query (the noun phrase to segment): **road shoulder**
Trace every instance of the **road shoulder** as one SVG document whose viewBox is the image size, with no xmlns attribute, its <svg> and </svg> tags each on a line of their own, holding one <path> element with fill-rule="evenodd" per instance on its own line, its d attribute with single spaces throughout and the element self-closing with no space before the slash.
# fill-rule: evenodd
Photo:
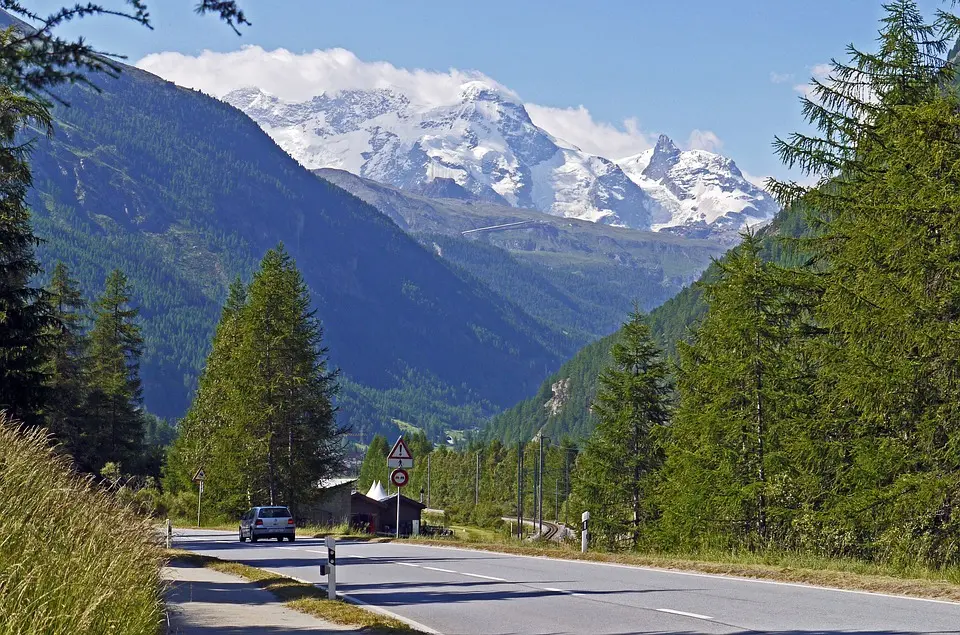
<svg viewBox="0 0 960 635">
<path fill-rule="evenodd" d="M 162 572 L 168 587 L 166 597 L 169 635 L 204 635 L 227 632 L 240 635 L 268 632 L 282 635 L 287 633 L 336 634 L 359 631 L 359 629 L 331 623 L 284 606 L 282 600 L 248 580 L 187 562 L 173 560 Z"/>
</svg>

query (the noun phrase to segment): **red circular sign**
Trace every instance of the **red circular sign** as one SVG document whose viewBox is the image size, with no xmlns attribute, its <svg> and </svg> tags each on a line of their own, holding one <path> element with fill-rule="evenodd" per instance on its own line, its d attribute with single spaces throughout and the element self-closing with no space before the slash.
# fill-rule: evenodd
<svg viewBox="0 0 960 635">
<path fill-rule="evenodd" d="M 401 468 L 393 470 L 390 476 L 391 481 L 397 488 L 407 485 L 409 478 L 408 472 Z"/>
</svg>

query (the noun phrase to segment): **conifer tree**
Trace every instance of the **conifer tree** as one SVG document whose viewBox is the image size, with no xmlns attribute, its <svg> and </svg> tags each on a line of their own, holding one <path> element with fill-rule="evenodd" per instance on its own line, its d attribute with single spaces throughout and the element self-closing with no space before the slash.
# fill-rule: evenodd
<svg viewBox="0 0 960 635">
<path fill-rule="evenodd" d="M 251 382 L 251 395 L 261 406 L 252 413 L 250 424 L 255 437 L 262 440 L 266 467 L 265 480 L 267 497 L 271 504 L 283 501 L 294 507 L 315 497 L 317 481 L 337 473 L 342 467 L 341 431 L 336 426 L 332 401 L 336 388 L 336 373 L 327 370 L 326 349 L 322 347 L 322 329 L 310 302 L 309 290 L 289 253 L 281 245 L 267 252 L 249 287 L 243 322 L 245 343 L 241 358 L 245 367 L 256 372 L 257 379 Z"/>
<path fill-rule="evenodd" d="M 577 461 L 576 497 L 592 514 L 593 532 L 600 543 L 613 548 L 626 536 L 632 549 L 638 547 L 643 529 L 657 515 L 652 499 L 655 474 L 663 458 L 656 437 L 669 418 L 671 388 L 667 379 L 668 372 L 641 313 L 636 309 L 623 327 L 619 340 L 612 347 L 613 364 L 600 374 L 598 394 L 592 408 L 598 424 Z"/>
<path fill-rule="evenodd" d="M 43 104 L 16 94 L 7 86 L 0 85 L 0 180 L 0 410 L 7 410 L 10 416 L 30 424 L 41 424 L 38 414 L 43 405 L 45 379 L 42 370 L 45 345 L 43 332 L 51 323 L 41 289 L 33 286 L 32 278 L 41 271 L 34 254 L 38 241 L 32 232 L 29 211 L 24 200 L 32 181 L 28 160 L 31 144 L 18 139 L 18 134 L 33 123 L 49 132 L 51 125 L 50 115 Z"/>
<path fill-rule="evenodd" d="M 257 406 L 246 401 L 244 392 L 248 374 L 237 362 L 244 342 L 240 320 L 246 304 L 246 286 L 237 278 L 231 285 L 198 386 L 196 395 L 188 412 L 179 425 L 180 433 L 168 453 L 164 476 L 166 487 L 174 491 L 192 487 L 191 478 L 198 468 L 204 467 L 207 477 L 205 484 L 208 497 L 218 509 L 232 513 L 252 505 L 254 494 L 250 476 L 253 463 L 261 458 L 256 451 L 257 445 L 244 428 L 245 409 Z"/>
<path fill-rule="evenodd" d="M 171 452 L 165 480 L 175 490 L 189 487 L 189 478 L 200 465 L 207 466 L 211 502 L 224 512 L 235 513 L 250 504 L 285 504 L 295 512 L 318 496 L 317 482 L 340 473 L 343 466 L 342 430 L 336 426 L 333 402 L 336 373 L 328 370 L 320 323 L 310 305 L 309 292 L 291 257 L 281 246 L 266 253 L 249 286 L 233 284 L 193 403 L 182 425 L 182 433 Z"/>
<path fill-rule="evenodd" d="M 812 370 L 801 352 L 805 341 L 800 335 L 807 304 L 796 300 L 782 271 L 761 258 L 761 242 L 748 232 L 740 245 L 718 264 L 718 280 L 704 286 L 709 309 L 691 345 L 680 344 L 681 365 L 678 381 L 680 399 L 672 427 L 661 494 L 665 509 L 663 528 L 672 539 L 690 545 L 715 535 L 729 541 L 762 544 L 768 540 L 773 520 L 775 534 L 788 523 L 781 508 L 784 504 L 772 495 L 774 481 L 781 486 L 790 479 L 780 468 L 791 461 L 785 456 L 793 440 L 804 436 Z"/>
<path fill-rule="evenodd" d="M 133 472 L 141 453 L 143 437 L 143 422 L 141 414 L 141 382 L 139 374 L 139 365 L 143 344 L 140 328 L 137 324 L 138 309 L 130 306 L 131 291 L 126 277 L 120 270 L 114 270 L 107 278 L 104 292 L 94 305 L 94 323 L 90 336 L 90 392 L 87 415 L 92 418 L 90 434 L 92 440 L 86 460 L 89 467 L 97 472 L 106 462 L 118 463 L 125 472 Z"/>
<path fill-rule="evenodd" d="M 958 18 L 940 11 L 934 23 L 927 23 L 912 0 L 900 0 L 887 4 L 876 54 L 850 48 L 850 64 L 834 63 L 830 79 L 814 83 L 812 97 L 803 104 L 808 121 L 820 130 L 820 137 L 797 135 L 776 144 L 786 164 L 823 177 L 819 186 L 808 191 L 791 184 L 776 184 L 784 201 L 797 200 L 809 209 L 819 233 L 810 241 L 823 291 L 815 316 L 825 332 L 817 352 L 822 362 L 818 392 L 837 458 L 826 501 L 833 549 L 840 550 L 852 542 L 865 545 L 859 555 L 872 555 L 869 545 L 880 540 L 888 551 L 913 551 L 920 544 L 926 556 L 938 562 L 960 556 L 956 547 L 960 533 L 958 468 L 960 464 L 960 399 L 957 382 L 960 344 L 955 328 L 960 311 L 956 291 L 960 284 L 956 247 L 960 242 L 960 180 L 954 167 L 959 164 L 960 109 L 954 88 L 955 68 L 945 57 L 958 34 Z"/>
<path fill-rule="evenodd" d="M 87 304 L 65 264 L 58 262 L 54 268 L 51 281 L 48 286 L 46 299 L 54 323 L 48 327 L 47 339 L 49 343 L 45 372 L 47 380 L 48 394 L 44 410 L 46 425 L 55 438 L 71 455 L 79 456 L 84 443 L 85 427 L 88 420 L 84 415 L 87 386 L 87 338 L 86 334 L 87 318 L 85 314 Z"/>
</svg>

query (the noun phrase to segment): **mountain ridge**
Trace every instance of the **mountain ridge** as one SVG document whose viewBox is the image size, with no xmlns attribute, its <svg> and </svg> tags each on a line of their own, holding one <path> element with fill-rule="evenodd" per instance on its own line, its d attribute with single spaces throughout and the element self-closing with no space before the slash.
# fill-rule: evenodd
<svg viewBox="0 0 960 635">
<path fill-rule="evenodd" d="M 777 210 L 771 196 L 745 178 L 732 160 L 701 150 L 681 151 L 664 135 L 653 150 L 617 161 L 582 151 L 534 124 L 522 102 L 509 90 L 485 81 L 473 80 L 462 84 L 455 98 L 428 103 L 391 88 L 340 90 L 321 94 L 304 101 L 286 101 L 254 87 L 239 88 L 226 94 L 222 99 L 247 113 L 283 148 L 309 169 L 340 169 L 415 194 L 480 201 L 537 210 L 559 216 L 640 229 L 667 229 L 730 241 L 744 225 L 767 222 Z M 649 153 L 655 162 L 666 156 L 660 147 L 666 140 L 677 154 L 661 175 L 648 171 L 650 160 L 638 170 L 637 161 Z"/>
</svg>

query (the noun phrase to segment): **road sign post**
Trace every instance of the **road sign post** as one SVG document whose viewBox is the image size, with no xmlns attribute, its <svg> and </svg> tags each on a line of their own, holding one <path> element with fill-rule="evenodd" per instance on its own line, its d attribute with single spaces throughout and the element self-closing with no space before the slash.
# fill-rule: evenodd
<svg viewBox="0 0 960 635">
<path fill-rule="evenodd" d="M 407 485 L 409 481 L 409 475 L 406 469 L 412 469 L 414 465 L 414 458 L 405 443 L 402 436 L 400 436 L 389 453 L 387 459 L 388 468 L 394 468 L 390 476 L 390 480 L 397 487 L 397 511 L 395 532 L 395 536 L 399 539 L 400 535 L 399 525 L 400 523 L 400 510 L 401 488 Z"/>
<path fill-rule="evenodd" d="M 201 508 L 202 496 L 204 488 L 205 473 L 202 465 L 195 474 L 192 480 L 199 484 L 198 504 L 197 521 L 197 528 L 201 527 Z"/>
</svg>

